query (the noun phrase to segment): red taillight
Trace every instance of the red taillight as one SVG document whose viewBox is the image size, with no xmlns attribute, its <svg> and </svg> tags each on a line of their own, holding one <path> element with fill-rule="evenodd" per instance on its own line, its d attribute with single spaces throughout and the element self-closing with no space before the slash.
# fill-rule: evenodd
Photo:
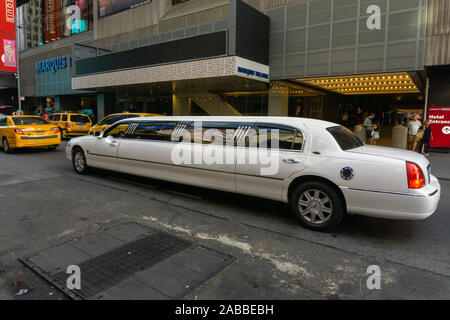
<svg viewBox="0 0 450 320">
<path fill-rule="evenodd" d="M 70 128 L 70 123 L 68 122 L 66 122 L 65 125 L 66 128 Z"/>
<path fill-rule="evenodd" d="M 419 166 L 414 163 L 408 162 L 406 162 L 407 172 L 408 183 L 408 187 L 411 189 L 419 189 L 423 187 L 424 185 L 424 176 L 422 171 Z"/>
<path fill-rule="evenodd" d="M 55 132 L 55 133 L 59 133 L 60 132 L 59 128 L 52 128 L 51 130 Z"/>
</svg>

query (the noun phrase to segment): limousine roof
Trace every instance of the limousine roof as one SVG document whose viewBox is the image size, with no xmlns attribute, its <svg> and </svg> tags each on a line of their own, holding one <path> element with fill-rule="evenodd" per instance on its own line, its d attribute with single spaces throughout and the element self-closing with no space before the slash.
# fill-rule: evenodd
<svg viewBox="0 0 450 320">
<path fill-rule="evenodd" d="M 237 116 L 233 117 L 227 116 L 163 116 L 159 117 L 145 117 L 129 119 L 122 121 L 147 121 L 151 120 L 153 121 L 157 120 L 176 121 L 210 121 L 242 122 L 259 122 L 289 125 L 296 125 L 303 124 L 310 125 L 322 128 L 327 128 L 337 126 L 337 124 L 330 122 L 314 119 L 307 118 L 287 117 L 271 117 L 265 116 L 255 117 Z"/>
</svg>

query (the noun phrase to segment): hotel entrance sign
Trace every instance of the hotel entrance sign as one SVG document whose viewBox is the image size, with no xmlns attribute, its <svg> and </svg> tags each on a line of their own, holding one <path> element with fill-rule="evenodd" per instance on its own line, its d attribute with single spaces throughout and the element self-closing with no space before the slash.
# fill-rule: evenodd
<svg viewBox="0 0 450 320">
<path fill-rule="evenodd" d="M 428 117 L 430 124 L 432 130 L 433 138 L 430 145 L 431 147 L 446 148 L 450 148 L 450 107 L 436 107 L 435 105 L 431 105 L 428 112 Z"/>
</svg>

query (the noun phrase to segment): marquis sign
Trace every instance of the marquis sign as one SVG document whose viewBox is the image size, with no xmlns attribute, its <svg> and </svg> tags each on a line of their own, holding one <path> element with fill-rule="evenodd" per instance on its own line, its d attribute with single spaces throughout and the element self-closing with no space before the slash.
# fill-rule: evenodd
<svg viewBox="0 0 450 320">
<path fill-rule="evenodd" d="M 72 57 L 70 56 L 62 56 L 64 57 L 59 57 L 42 61 L 36 63 L 36 73 L 48 72 L 49 71 L 55 72 L 59 69 L 64 69 L 72 66 Z"/>
</svg>

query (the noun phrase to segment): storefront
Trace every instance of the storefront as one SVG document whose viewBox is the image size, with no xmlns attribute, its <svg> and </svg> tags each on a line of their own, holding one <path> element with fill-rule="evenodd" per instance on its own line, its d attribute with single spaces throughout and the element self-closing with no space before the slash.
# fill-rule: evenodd
<svg viewBox="0 0 450 320">
<path fill-rule="evenodd" d="M 72 59 L 72 55 L 65 55 L 36 62 L 35 67 L 36 86 L 35 103 L 27 112 L 35 114 L 43 114 L 52 111 L 56 112 L 61 111 L 65 111 L 78 112 L 84 109 L 92 109 L 95 114 L 97 107 L 97 95 L 91 92 L 76 90 L 72 90 L 71 85 Z"/>
</svg>

